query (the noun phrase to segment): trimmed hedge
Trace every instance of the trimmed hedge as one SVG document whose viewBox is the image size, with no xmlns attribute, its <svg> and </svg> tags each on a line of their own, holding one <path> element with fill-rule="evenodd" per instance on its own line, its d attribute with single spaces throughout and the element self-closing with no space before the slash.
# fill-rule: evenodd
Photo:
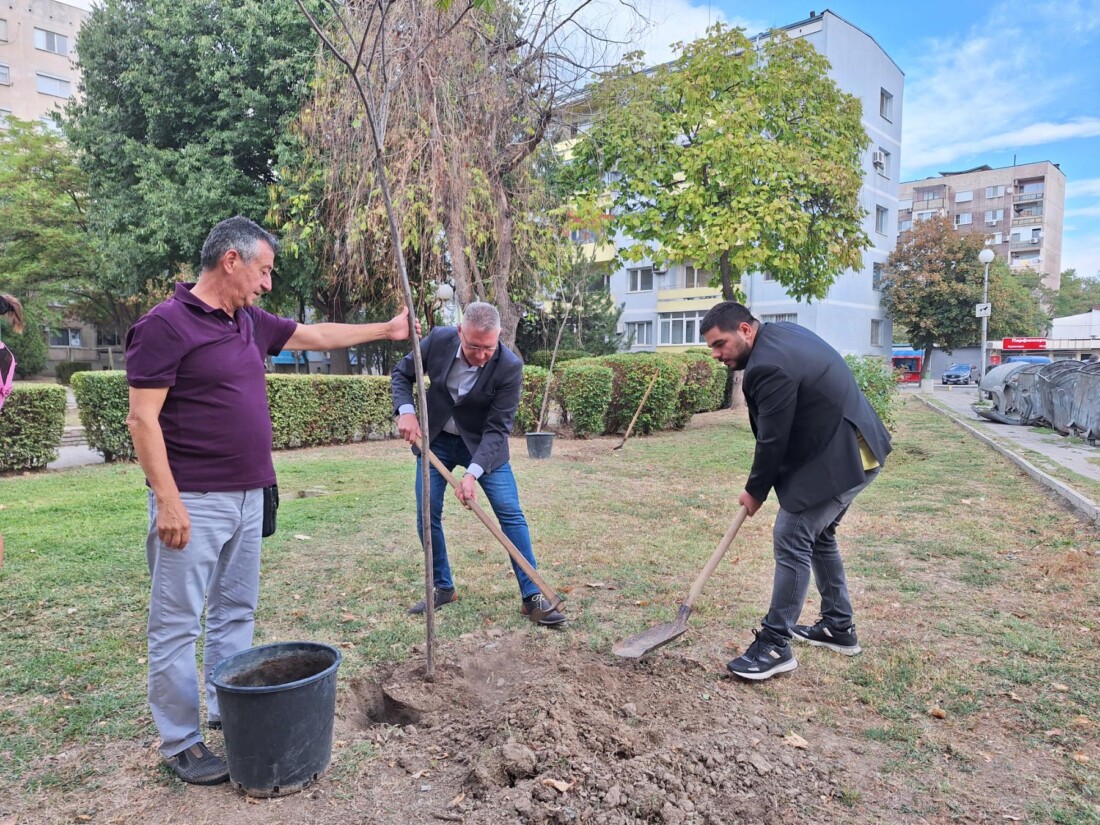
<svg viewBox="0 0 1100 825">
<path fill-rule="evenodd" d="M 273 375 L 266 376 L 273 431 L 273 449 L 279 449 L 345 443 L 378 435 L 389 437 L 395 433 L 390 378 L 385 376 Z"/>
<path fill-rule="evenodd" d="M 71 380 L 86 438 L 89 447 L 103 454 L 106 461 L 131 460 L 137 458 L 126 422 L 129 406 L 129 391 L 124 370 L 115 371 L 78 372 L 73 375 Z"/>
<path fill-rule="evenodd" d="M 894 424 L 893 410 L 898 390 L 897 376 L 885 358 L 873 356 L 864 356 L 846 355 L 845 359 L 855 378 L 858 385 L 887 428 L 892 428 Z"/>
<path fill-rule="evenodd" d="M 570 419 L 574 436 L 583 437 L 593 434 L 602 434 L 606 428 L 606 417 L 613 390 L 614 372 L 610 367 L 597 363 L 591 358 L 570 362 L 562 369 L 559 392 L 563 409 Z"/>
<path fill-rule="evenodd" d="M 518 435 L 534 431 L 537 426 L 545 388 L 549 377 L 549 371 L 541 366 L 525 365 L 523 369 L 523 380 L 519 405 L 512 430 L 513 434 Z M 548 405 L 547 418 L 550 414 L 552 399 Z M 543 422 L 544 431 L 547 423 Z"/>
<path fill-rule="evenodd" d="M 67 398 L 63 388 L 55 385 L 24 385 L 15 387 L 0 411 L 0 470 L 5 472 L 41 469 L 57 458 L 63 432 Z"/>
<path fill-rule="evenodd" d="M 71 383 L 71 377 L 74 373 L 92 370 L 93 366 L 90 362 L 74 361 L 60 362 L 55 369 L 56 380 L 58 384 L 67 385 Z"/>
<path fill-rule="evenodd" d="M 659 375 L 642 410 L 638 416 L 634 429 L 636 433 L 647 434 L 653 431 L 669 428 L 677 415 L 679 393 L 683 379 L 681 365 L 668 356 L 645 354 L 622 354 L 603 357 L 598 361 L 611 368 L 614 374 L 613 390 L 607 413 L 605 434 L 624 432 L 628 427 L 655 372 Z"/>
<path fill-rule="evenodd" d="M 536 366 L 548 369 L 549 367 L 552 355 L 552 350 L 538 350 L 531 353 L 526 360 L 526 364 L 530 366 Z M 589 353 L 579 350 L 559 350 L 554 363 L 556 367 L 568 361 L 586 358 L 590 357 Z"/>
</svg>

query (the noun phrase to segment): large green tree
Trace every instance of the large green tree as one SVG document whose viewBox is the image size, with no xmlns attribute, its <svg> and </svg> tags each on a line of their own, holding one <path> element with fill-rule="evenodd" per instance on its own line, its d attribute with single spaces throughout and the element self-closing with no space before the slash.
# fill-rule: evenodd
<svg viewBox="0 0 1100 825">
<path fill-rule="evenodd" d="M 1094 307 L 1100 307 L 1100 279 L 1089 276 L 1079 276 L 1074 268 L 1062 271 L 1059 290 L 1050 296 L 1051 315 L 1056 318 L 1090 312 Z"/>
<path fill-rule="evenodd" d="M 202 241 L 214 222 L 238 213 L 262 221 L 268 205 L 266 188 L 274 182 L 278 156 L 289 123 L 308 95 L 318 43 L 294 0 L 103 0 L 85 22 L 77 44 L 82 77 L 80 95 L 67 109 L 66 130 L 90 179 L 89 223 L 93 232 L 101 239 L 106 258 L 100 275 L 118 290 L 141 291 L 149 280 L 169 283 L 184 264 L 196 265 Z"/>
<path fill-rule="evenodd" d="M 984 245 L 983 237 L 975 233 L 957 233 L 947 216 L 937 216 L 915 223 L 908 236 L 889 257 L 882 284 L 883 304 L 895 322 L 906 330 L 910 346 L 924 350 L 928 366 L 933 346 L 948 350 L 979 345 L 981 322 L 975 315 L 975 305 L 983 299 L 984 266 L 978 259 Z M 1031 336 L 1041 334 L 1048 320 L 1040 305 L 1038 274 L 1031 272 L 1013 273 L 1002 260 L 990 264 L 988 294 L 992 309 L 988 324 L 989 340 L 1009 336 Z"/>
<path fill-rule="evenodd" d="M 597 114 L 592 127 L 575 149 L 581 189 L 591 201 L 611 197 L 614 230 L 621 230 L 632 242 L 622 250 L 622 258 L 690 261 L 715 273 L 728 300 L 738 296 L 740 279 L 751 272 L 768 272 L 795 298 L 821 298 L 844 269 L 858 266 L 868 241 L 861 225 L 864 214 L 858 199 L 862 183 L 861 154 L 867 143 L 858 99 L 842 91 L 828 75 L 829 62 L 807 42 L 775 31 L 761 41 L 749 41 L 742 31 L 715 24 L 702 39 L 677 47 L 678 58 L 647 72 L 638 53 L 604 76 L 590 97 Z M 610 196 L 605 193 L 608 172 L 615 178 Z"/>
</svg>

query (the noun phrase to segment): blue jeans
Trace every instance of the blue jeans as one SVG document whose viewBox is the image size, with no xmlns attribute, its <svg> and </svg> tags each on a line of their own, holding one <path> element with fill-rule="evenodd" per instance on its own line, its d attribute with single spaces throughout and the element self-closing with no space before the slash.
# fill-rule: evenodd
<svg viewBox="0 0 1100 825">
<path fill-rule="evenodd" d="M 847 587 L 845 573 L 835 535 L 836 530 L 852 501 L 880 473 L 877 468 L 866 473 L 865 481 L 853 488 L 799 513 L 791 513 L 781 507 L 773 528 L 773 546 L 775 569 L 772 597 L 768 613 L 762 623 L 765 633 L 777 641 L 791 638 L 791 628 L 797 623 L 807 596 L 811 569 L 821 600 L 821 616 L 831 628 L 846 629 L 853 624 L 853 612 Z"/>
<path fill-rule="evenodd" d="M 531 544 L 529 529 L 520 504 L 517 486 L 509 462 L 490 472 L 485 472 L 478 481 L 503 531 L 533 568 L 537 567 Z M 454 588 L 442 525 L 442 509 L 449 485 L 441 473 L 433 465 L 430 469 L 431 508 L 430 518 L 433 556 L 433 581 L 436 588 L 449 590 Z M 444 466 L 451 472 L 458 465 L 468 467 L 472 458 L 463 440 L 458 436 L 441 431 L 430 444 L 430 449 Z M 415 486 L 417 506 L 417 531 L 422 543 L 422 487 L 421 464 L 422 456 L 418 456 Z M 511 562 L 523 599 L 537 594 L 538 589 L 521 568 Z"/>
</svg>

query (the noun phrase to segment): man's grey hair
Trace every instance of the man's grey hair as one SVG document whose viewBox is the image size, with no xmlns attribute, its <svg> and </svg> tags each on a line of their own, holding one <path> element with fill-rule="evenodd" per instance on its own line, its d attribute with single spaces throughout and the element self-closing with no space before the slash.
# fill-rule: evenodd
<svg viewBox="0 0 1100 825">
<path fill-rule="evenodd" d="M 227 252 L 232 249 L 236 251 L 246 263 L 254 260 L 258 253 L 260 241 L 267 243 L 274 253 L 278 251 L 278 242 L 274 236 L 249 219 L 239 215 L 219 222 L 210 232 L 204 242 L 201 253 L 201 265 L 204 270 L 213 269 Z"/>
<path fill-rule="evenodd" d="M 494 331 L 500 328 L 501 321 L 499 311 L 493 305 L 483 302 L 473 302 L 466 307 L 463 314 L 462 323 L 476 330 L 486 332 Z"/>
</svg>

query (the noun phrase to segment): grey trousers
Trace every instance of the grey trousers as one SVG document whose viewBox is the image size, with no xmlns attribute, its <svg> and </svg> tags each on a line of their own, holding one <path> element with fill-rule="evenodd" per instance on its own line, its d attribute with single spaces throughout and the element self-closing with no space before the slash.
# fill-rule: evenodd
<svg viewBox="0 0 1100 825">
<path fill-rule="evenodd" d="M 156 500 L 151 490 L 148 495 L 149 528 L 145 550 L 152 581 L 148 627 L 148 695 L 154 721 L 161 736 L 160 753 L 167 758 L 202 740 L 196 650 L 196 641 L 202 633 L 202 615 L 206 610 L 203 664 L 208 719 L 218 719 L 217 697 L 210 678 L 215 667 L 227 657 L 252 646 L 255 607 L 258 599 L 262 517 L 262 489 L 237 492 L 180 493 L 191 519 L 191 538 L 183 550 L 168 549 L 158 538 L 156 524 Z"/>
<path fill-rule="evenodd" d="M 807 597 L 811 570 L 821 598 L 821 617 L 833 628 L 846 629 L 853 624 L 853 611 L 847 587 L 846 578 L 835 535 L 838 526 L 853 500 L 878 475 L 880 468 L 867 471 L 864 483 L 797 514 L 781 508 L 773 526 L 773 548 L 775 567 L 772 597 L 769 610 L 762 623 L 765 632 L 775 640 L 790 639 Z"/>
</svg>

